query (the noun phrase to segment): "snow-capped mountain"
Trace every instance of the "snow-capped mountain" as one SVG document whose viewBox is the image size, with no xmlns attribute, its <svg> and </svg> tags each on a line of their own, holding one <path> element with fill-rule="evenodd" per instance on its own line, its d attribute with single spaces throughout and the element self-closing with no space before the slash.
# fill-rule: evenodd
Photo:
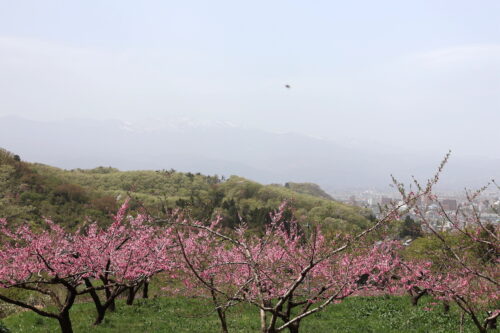
<svg viewBox="0 0 500 333">
<path fill-rule="evenodd" d="M 69 169 L 76 168 L 92 168 L 98 166 L 112 166 L 123 170 L 138 169 L 168 169 L 224 175 L 240 175 L 263 183 L 282 183 L 287 181 L 314 182 L 329 190 L 376 187 L 387 188 L 391 173 L 406 181 L 412 175 L 422 178 L 431 176 L 445 153 L 441 156 L 418 154 L 365 144 L 341 145 L 328 140 L 294 133 L 275 133 L 249 128 L 226 122 L 200 121 L 187 118 L 164 120 L 147 120 L 137 123 L 109 120 L 102 121 L 75 119 L 42 122 L 10 116 L 0 118 L 0 146 L 18 154 L 25 160 L 43 163 Z M 499 178 L 500 160 L 484 158 L 466 158 L 453 155 L 442 178 L 442 185 L 451 188 L 476 187 L 484 184 L 492 178 Z"/>
</svg>

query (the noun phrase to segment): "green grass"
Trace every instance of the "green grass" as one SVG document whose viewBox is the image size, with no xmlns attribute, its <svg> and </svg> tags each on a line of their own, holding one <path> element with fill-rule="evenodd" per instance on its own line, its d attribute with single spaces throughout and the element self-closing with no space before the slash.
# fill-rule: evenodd
<svg viewBox="0 0 500 333">
<path fill-rule="evenodd" d="M 398 332 L 458 332 L 459 315 L 455 308 L 448 314 L 444 314 L 439 305 L 434 311 L 427 311 L 423 308 L 429 305 L 430 299 L 423 299 L 417 308 L 412 307 L 407 297 L 356 297 L 331 306 L 325 311 L 305 319 L 301 326 L 301 332 L 339 332 L 385 333 Z M 89 303 L 77 304 L 71 312 L 74 332 L 124 332 L 128 333 L 139 332 L 162 332 L 167 333 L 198 332 L 202 333 L 219 332 L 219 325 L 217 317 L 206 302 L 200 300 L 177 298 L 158 298 L 149 300 L 137 300 L 133 306 L 125 306 L 121 300 L 117 305 L 117 312 L 108 313 L 104 323 L 98 327 L 91 326 L 94 315 L 93 305 Z M 12 333 L 27 333 L 58 332 L 58 325 L 56 320 L 43 318 L 31 312 L 23 312 L 4 318 L 2 323 L 10 329 Z M 228 316 L 229 332 L 259 332 L 258 314 L 255 308 L 246 305 L 233 308 Z M 473 325 L 467 317 L 464 332 L 476 332 Z"/>
</svg>

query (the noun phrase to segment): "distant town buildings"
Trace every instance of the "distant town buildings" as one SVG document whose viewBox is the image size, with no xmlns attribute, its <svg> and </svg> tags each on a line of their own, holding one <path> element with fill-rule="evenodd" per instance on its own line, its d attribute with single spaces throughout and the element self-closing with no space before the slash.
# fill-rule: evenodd
<svg viewBox="0 0 500 333">
<path fill-rule="evenodd" d="M 444 210 L 447 211 L 452 211 L 457 209 L 457 200 L 453 199 L 443 199 L 441 202 L 441 204 Z"/>
<path fill-rule="evenodd" d="M 498 213 L 500 210 L 500 195 L 497 191 L 490 193 L 483 193 L 480 198 L 471 204 L 462 193 L 442 193 L 438 195 L 439 201 L 432 201 L 428 198 L 423 198 L 417 201 L 417 205 L 424 211 L 426 219 L 436 228 L 442 230 L 450 230 L 452 226 L 443 215 L 443 211 L 449 216 L 453 216 L 466 225 L 467 221 L 461 221 L 459 215 L 455 215 L 459 209 L 470 213 L 474 210 L 478 214 L 483 222 L 490 223 L 500 223 L 500 216 Z M 348 204 L 366 208 L 371 210 L 375 216 L 380 217 L 381 211 L 385 206 L 401 203 L 397 193 L 385 193 L 374 190 L 362 190 L 332 194 L 337 200 Z M 410 213 L 409 216 L 418 221 L 418 217 Z"/>
</svg>

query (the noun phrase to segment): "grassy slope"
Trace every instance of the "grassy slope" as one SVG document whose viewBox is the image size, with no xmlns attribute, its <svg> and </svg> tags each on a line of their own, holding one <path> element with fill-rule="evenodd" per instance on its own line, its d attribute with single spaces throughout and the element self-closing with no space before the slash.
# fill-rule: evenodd
<svg viewBox="0 0 500 333">
<path fill-rule="evenodd" d="M 448 314 L 444 314 L 439 306 L 435 311 L 427 311 L 423 308 L 431 301 L 424 298 L 421 305 L 417 308 L 411 307 L 407 297 L 351 298 L 342 303 L 330 306 L 327 310 L 307 319 L 303 322 L 302 331 L 319 333 L 326 332 L 378 332 L 382 333 L 399 332 L 458 332 L 459 316 L 455 308 Z M 94 314 L 92 304 L 78 304 L 72 312 L 73 323 L 75 332 L 166 332 L 176 333 L 189 332 L 220 332 L 216 315 L 210 311 L 210 306 L 198 300 L 174 298 L 157 298 L 149 300 L 138 300 L 134 306 L 128 307 L 120 303 L 116 313 L 109 314 L 102 326 L 94 327 L 90 324 Z M 27 333 L 58 332 L 57 321 L 40 317 L 30 312 L 24 312 L 4 319 L 3 323 L 14 333 Z M 247 306 L 233 308 L 229 318 L 230 332 L 258 332 L 259 328 L 257 310 Z M 476 332 L 471 322 L 466 320 L 464 332 Z"/>
</svg>

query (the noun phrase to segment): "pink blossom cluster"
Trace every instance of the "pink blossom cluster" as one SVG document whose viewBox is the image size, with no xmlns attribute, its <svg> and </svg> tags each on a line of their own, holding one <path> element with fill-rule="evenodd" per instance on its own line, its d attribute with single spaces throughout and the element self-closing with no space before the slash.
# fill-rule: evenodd
<svg viewBox="0 0 500 333">
<path fill-rule="evenodd" d="M 169 229 L 161 229 L 146 223 L 148 219 L 144 214 L 127 220 L 126 213 L 128 205 L 126 202 L 117 213 L 111 226 L 105 229 L 99 228 L 95 222 L 83 230 L 79 230 L 75 233 L 69 233 L 48 219 L 45 221 L 48 229 L 40 232 L 35 232 L 27 225 L 21 226 L 14 231 L 9 230 L 5 219 L 0 220 L 0 231 L 6 238 L 0 253 L 0 286 L 5 287 L 16 286 L 24 284 L 65 280 L 69 282 L 75 287 L 83 283 L 83 278 L 97 278 L 104 274 L 112 275 L 114 283 L 133 284 L 140 280 L 151 276 L 157 272 L 170 269 L 172 264 L 169 260 L 168 253 L 173 241 L 169 234 Z"/>
<path fill-rule="evenodd" d="M 327 305 L 363 291 L 376 290 L 392 293 L 398 290 L 399 282 L 393 276 L 399 267 L 401 261 L 398 254 L 400 246 L 397 242 L 383 242 L 373 245 L 363 245 L 352 237 L 338 235 L 333 239 L 327 239 L 319 227 L 304 227 L 294 219 L 284 220 L 287 204 L 285 203 L 271 215 L 271 221 L 262 234 L 250 233 L 244 224 L 232 233 L 225 233 L 218 218 L 208 225 L 198 221 L 192 221 L 180 218 L 177 222 L 175 228 L 180 246 L 184 276 L 183 280 L 187 289 L 201 296 L 211 297 L 216 308 L 220 311 L 237 302 L 247 302 L 256 306 L 261 312 L 261 324 L 264 331 L 280 330 L 288 327 L 297 326 L 303 318 L 322 309 Z M 291 316 L 292 308 L 300 308 L 298 315 Z M 275 328 L 278 316 L 285 324 Z"/>
</svg>

